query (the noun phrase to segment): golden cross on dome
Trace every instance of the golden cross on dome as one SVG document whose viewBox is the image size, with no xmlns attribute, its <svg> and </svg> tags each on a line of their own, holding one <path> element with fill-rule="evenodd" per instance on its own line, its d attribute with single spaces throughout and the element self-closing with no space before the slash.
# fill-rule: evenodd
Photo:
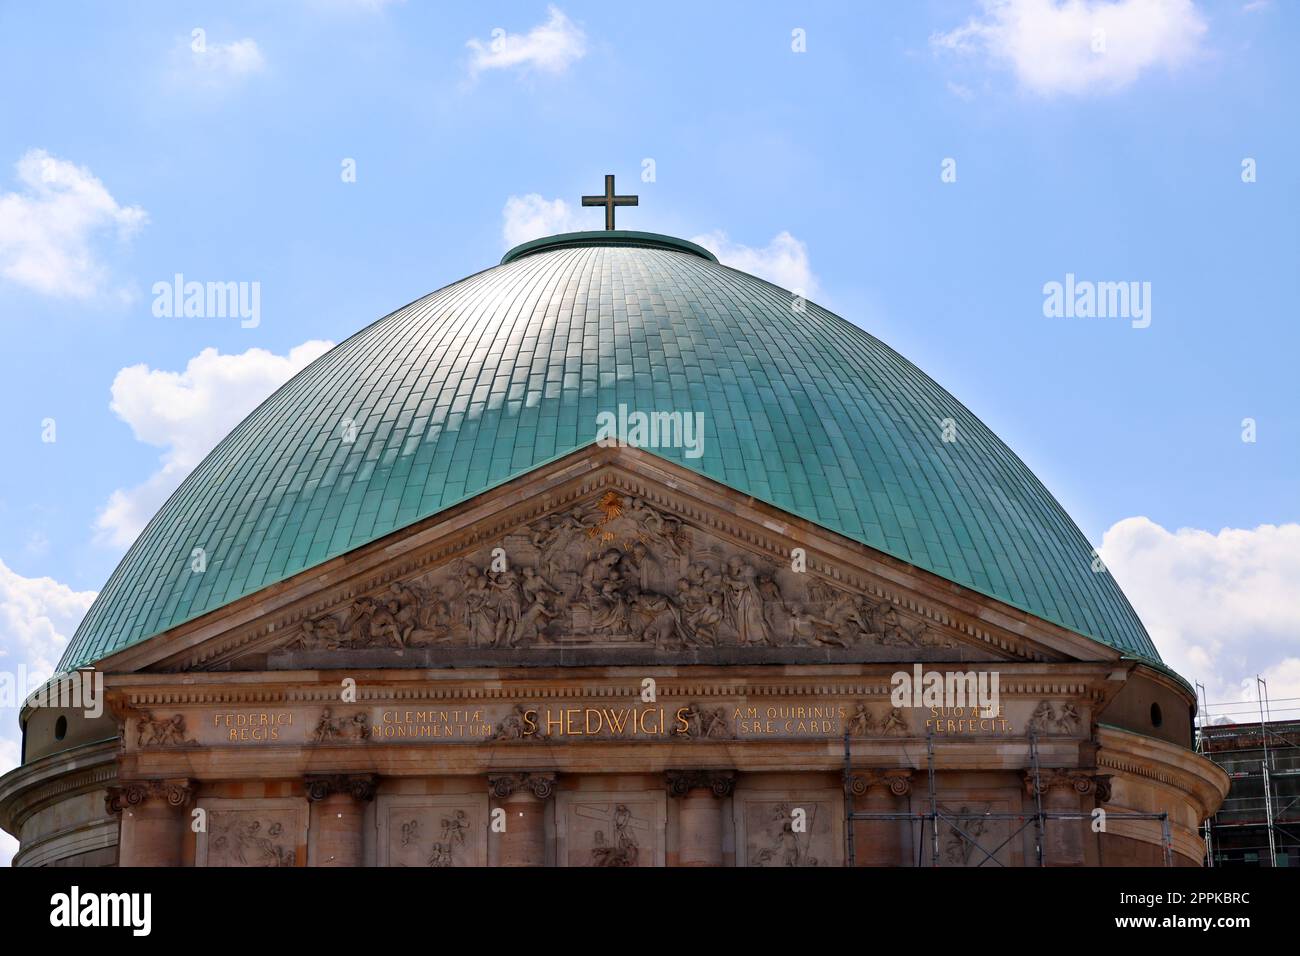
<svg viewBox="0 0 1300 956">
<path fill-rule="evenodd" d="M 581 197 L 581 206 L 605 206 L 605 230 L 615 230 L 615 206 L 637 206 L 639 197 L 635 195 L 627 195 L 621 196 L 615 195 L 615 176 L 611 174 L 605 176 L 605 195 L 585 195 Z"/>
</svg>

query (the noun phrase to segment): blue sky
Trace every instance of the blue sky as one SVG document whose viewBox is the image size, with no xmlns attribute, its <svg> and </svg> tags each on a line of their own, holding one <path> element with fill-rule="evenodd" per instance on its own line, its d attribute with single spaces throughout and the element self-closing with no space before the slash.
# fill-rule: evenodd
<svg viewBox="0 0 1300 956">
<path fill-rule="evenodd" d="M 498 261 L 510 237 L 540 228 L 600 227 L 600 211 L 576 207 L 612 171 L 642 205 L 619 213 L 619 226 L 705 238 L 730 262 L 793 285 L 895 347 L 956 395 L 1027 461 L 1102 551 L 1170 662 L 1222 702 L 1243 697 L 1240 681 L 1267 672 L 1274 697 L 1300 698 L 1300 430 L 1296 280 L 1300 249 L 1300 133 L 1295 114 L 1300 5 L 1172 0 L 864 3 L 618 4 L 577 2 L 445 5 L 355 0 L 265 2 L 0 5 L 0 322 L 4 330 L 0 418 L 9 454 L 0 476 L 0 653 L 9 665 L 51 663 L 138 525 L 222 433 L 313 354 L 403 303 Z M 1043 285 L 1070 274 L 1086 280 L 1150 282 L 1151 323 L 1043 316 Z M 156 318 L 151 287 L 177 273 L 202 281 L 260 283 L 261 321 Z M 1242 441 L 1242 419 L 1255 419 L 1256 441 Z M 944 160 L 956 160 L 956 182 L 941 181 Z"/>
</svg>

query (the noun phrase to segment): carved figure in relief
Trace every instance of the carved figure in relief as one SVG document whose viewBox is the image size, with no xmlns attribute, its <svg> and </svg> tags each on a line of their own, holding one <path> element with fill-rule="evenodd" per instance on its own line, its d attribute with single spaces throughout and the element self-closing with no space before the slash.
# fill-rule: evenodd
<svg viewBox="0 0 1300 956">
<path fill-rule="evenodd" d="M 588 607 L 590 611 L 590 626 L 592 631 L 613 634 L 625 633 L 628 628 L 627 607 L 617 572 L 611 571 L 609 576 L 601 582 L 598 594 L 588 601 Z"/>
<path fill-rule="evenodd" d="M 519 545 L 506 570 L 492 571 L 463 559 L 429 571 L 421 579 L 389 583 L 381 594 L 357 596 L 345 613 L 304 621 L 290 646 L 311 650 L 343 650 L 381 647 L 396 650 L 446 644 L 483 648 L 542 647 L 571 642 L 639 642 L 665 651 L 716 646 L 835 648 L 849 650 L 867 643 L 911 647 L 951 647 L 957 644 L 925 622 L 810 575 L 785 576 L 757 557 L 705 536 L 692 551 L 693 534 L 679 519 L 637 498 L 612 492 L 533 521 L 522 534 L 506 535 L 507 546 Z"/>
<path fill-rule="evenodd" d="M 792 807 L 783 803 L 774 807 L 762 831 L 767 837 L 767 845 L 757 845 L 751 848 L 751 865 L 761 866 L 768 865 L 791 867 L 818 866 L 818 859 L 809 852 L 811 833 L 798 833 L 794 830 Z M 805 809 L 812 817 L 816 807 Z"/>
<path fill-rule="evenodd" d="M 612 581 L 617 584 L 619 577 L 616 568 L 622 558 L 622 553 L 616 548 L 609 548 L 585 564 L 581 577 L 581 600 L 589 606 L 603 598 L 607 584 Z"/>
<path fill-rule="evenodd" d="M 542 599 L 552 600 L 561 597 L 560 592 L 547 581 L 544 577 L 531 567 L 525 567 L 522 571 L 523 576 L 521 586 L 526 604 L 532 604 Z"/>
<path fill-rule="evenodd" d="M 945 839 L 944 858 L 949 865 L 964 866 L 969 864 L 976 840 L 986 832 L 988 825 L 986 821 L 977 817 L 965 817 L 959 819 L 959 824 L 966 835 L 950 825 Z M 960 813 L 967 814 L 971 809 L 967 806 L 962 806 Z"/>
<path fill-rule="evenodd" d="M 418 647 L 450 640 L 453 636 L 453 622 L 449 603 L 442 598 L 440 591 L 436 590 L 427 596 L 417 618 L 417 626 L 405 638 L 407 646 Z"/>
<path fill-rule="evenodd" d="M 395 602 L 381 602 L 369 597 L 364 597 L 355 602 L 353 612 L 347 627 L 350 637 L 356 640 L 358 633 L 362 644 L 384 644 L 398 648 L 404 647 L 394 610 L 397 606 Z"/>
<path fill-rule="evenodd" d="M 313 741 L 323 743 L 338 740 L 360 740 L 367 737 L 369 728 L 369 716 L 362 711 L 349 718 L 333 715 L 331 709 L 327 707 L 322 710 L 321 715 L 313 732 Z"/>
<path fill-rule="evenodd" d="M 638 588 L 646 587 L 644 564 L 647 560 L 648 550 L 642 542 L 638 541 L 623 551 L 616 568 L 621 580 L 629 587 Z"/>
<path fill-rule="evenodd" d="M 1050 702 L 1043 699 L 1036 707 L 1026 725 L 1027 732 L 1042 735 L 1050 733 L 1051 725 L 1056 719 L 1055 711 Z"/>
<path fill-rule="evenodd" d="M 431 848 L 429 857 L 427 861 L 427 865 L 434 868 L 449 867 L 453 865 L 452 855 L 449 847 L 436 841 Z"/>
<path fill-rule="evenodd" d="M 468 633 L 470 647 L 482 647 L 491 646 L 496 637 L 496 624 L 491 607 L 491 591 L 480 570 L 472 565 L 468 565 L 464 568 L 462 583 L 463 622 Z"/>
<path fill-rule="evenodd" d="M 686 637 L 689 642 L 696 645 L 710 646 L 717 643 L 717 630 L 723 619 L 722 601 L 719 593 L 710 591 L 697 580 L 683 577 L 677 581 L 677 601 L 682 610 L 682 620 L 685 626 Z"/>
<path fill-rule="evenodd" d="M 641 499 L 633 497 L 627 504 L 624 513 L 652 541 L 666 547 L 674 556 L 683 554 L 687 545 L 684 527 L 678 518 L 658 511 Z"/>
<path fill-rule="evenodd" d="M 301 634 L 296 644 L 304 650 L 332 650 L 337 649 L 341 646 L 343 638 L 338 622 L 335 618 L 328 616 L 315 620 L 305 620 L 300 624 Z"/>
<path fill-rule="evenodd" d="M 882 734 L 905 736 L 909 733 L 909 729 L 906 718 L 899 708 L 895 707 L 890 709 L 885 719 L 881 729 Z"/>
<path fill-rule="evenodd" d="M 545 740 L 549 738 L 537 728 L 536 721 L 532 721 L 533 727 L 532 731 L 527 730 L 529 722 L 526 718 L 527 707 L 516 703 L 511 713 L 503 717 L 496 730 L 488 740 Z"/>
<path fill-rule="evenodd" d="M 468 815 L 463 810 L 457 809 L 448 817 L 443 817 L 440 822 L 441 828 L 440 840 L 433 844 L 428 861 L 429 867 L 453 867 L 457 853 L 465 847 L 470 827 Z"/>
<path fill-rule="evenodd" d="M 851 736 L 865 736 L 873 734 L 875 730 L 875 722 L 873 716 L 864 703 L 859 702 L 856 706 L 854 712 L 848 720 L 848 731 Z"/>
<path fill-rule="evenodd" d="M 614 837 L 612 844 L 606 844 L 604 832 L 597 829 L 593 835 L 594 845 L 591 852 L 591 865 L 599 867 L 636 867 L 639 856 L 639 846 L 632 825 L 632 813 L 626 805 L 617 804 L 613 813 Z"/>
<path fill-rule="evenodd" d="M 418 842 L 420 838 L 420 822 L 416 817 L 406 822 L 403 822 L 401 826 L 401 846 L 406 847 Z"/>
<path fill-rule="evenodd" d="M 846 592 L 823 588 L 818 590 L 829 591 L 829 601 L 823 616 L 826 626 L 820 630 L 818 643 L 847 647 L 872 639 L 871 609 L 864 601 Z"/>
<path fill-rule="evenodd" d="M 735 630 L 742 646 L 768 643 L 770 636 L 767 622 L 763 612 L 763 600 L 758 588 L 755 569 L 736 555 L 727 560 L 724 580 L 728 621 Z"/>
<path fill-rule="evenodd" d="M 663 649 L 672 646 L 681 646 L 684 642 L 678 610 L 669 598 L 663 595 L 634 588 L 630 590 L 630 611 L 644 623 L 639 632 L 640 639 Z"/>
<path fill-rule="evenodd" d="M 538 551 L 541 570 L 546 574 L 553 577 L 563 569 L 563 558 L 577 540 L 586 536 L 586 529 L 573 513 L 567 512 L 563 514 L 543 517 L 530 528 L 530 541 Z"/>
<path fill-rule="evenodd" d="M 281 823 L 274 820 L 264 826 L 262 820 L 255 818 L 244 821 L 239 814 L 231 814 L 229 821 L 222 821 L 219 816 L 213 828 L 213 837 L 210 847 L 219 856 L 225 856 L 244 866 L 281 867 L 295 865 L 295 850 L 286 844 L 287 836 Z"/>
<path fill-rule="evenodd" d="M 1063 702 L 1055 725 L 1058 732 L 1062 734 L 1069 735 L 1077 733 L 1080 727 L 1080 717 L 1075 707 L 1070 702 Z"/>
<path fill-rule="evenodd" d="M 681 720 L 685 723 L 685 727 L 675 727 L 674 735 L 687 738 L 697 739 L 703 736 L 703 728 L 701 712 L 698 703 L 692 703 L 682 710 Z"/>
<path fill-rule="evenodd" d="M 902 620 L 892 606 L 888 606 L 883 611 L 878 613 L 877 631 L 881 636 L 881 642 L 888 646 L 917 646 L 919 642 L 919 637 L 925 626 L 921 622 L 906 623 Z"/>
<path fill-rule="evenodd" d="M 560 616 L 560 611 L 551 609 L 547 592 L 541 592 L 525 607 L 516 630 L 517 642 L 544 644 L 554 644 L 545 634 L 550 621 Z"/>
<path fill-rule="evenodd" d="M 498 572 L 488 572 L 488 583 L 490 602 L 496 620 L 492 645 L 499 647 L 514 647 L 519 622 L 523 611 L 523 595 L 518 576 L 512 569 L 508 569 Z"/>
<path fill-rule="evenodd" d="M 797 603 L 789 605 L 789 645 L 797 647 L 811 647 L 820 643 L 820 632 L 829 629 L 829 622 L 810 613 L 804 605 Z"/>
<path fill-rule="evenodd" d="M 788 643 L 780 637 L 788 632 L 786 625 L 789 615 L 789 611 L 778 584 L 774 578 L 768 575 L 763 575 L 758 578 L 757 588 L 761 600 L 762 612 L 766 632 L 774 646 Z"/>
<path fill-rule="evenodd" d="M 137 747 L 141 749 L 148 747 L 189 746 L 195 745 L 196 741 L 186 737 L 186 723 L 183 715 L 177 714 L 170 717 L 156 718 L 151 711 L 143 710 L 137 718 Z"/>
<path fill-rule="evenodd" d="M 409 641 L 412 633 L 420 627 L 420 612 L 422 600 L 410 586 L 401 582 L 395 582 L 390 585 L 391 596 L 388 606 L 392 613 L 401 644 L 406 645 Z"/>
<path fill-rule="evenodd" d="M 563 613 L 552 604 L 563 596 L 532 568 L 526 567 L 522 571 L 520 589 L 522 596 L 522 611 L 515 629 L 516 643 L 528 643 L 551 644 L 546 632 L 550 622 Z"/>
<path fill-rule="evenodd" d="M 731 731 L 727 718 L 725 707 L 720 706 L 712 709 L 704 708 L 697 702 L 692 702 L 683 710 L 682 718 L 686 726 L 674 728 L 674 735 L 691 739 L 721 739 L 731 737 Z"/>
</svg>

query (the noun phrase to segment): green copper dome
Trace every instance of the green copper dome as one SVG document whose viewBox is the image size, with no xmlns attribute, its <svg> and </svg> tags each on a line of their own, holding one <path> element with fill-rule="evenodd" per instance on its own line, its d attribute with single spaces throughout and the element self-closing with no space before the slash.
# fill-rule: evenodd
<svg viewBox="0 0 1300 956">
<path fill-rule="evenodd" d="M 128 552 L 92 606 L 63 656 L 62 669 L 89 663 L 429 516 L 594 441 L 599 412 L 617 410 L 702 412 L 705 423 L 703 457 L 687 458 L 683 449 L 657 449 L 663 457 L 866 545 L 1136 656 L 1160 660 L 1140 621 L 1110 575 L 1092 571 L 1092 547 L 1051 495 L 1014 454 L 942 387 L 874 337 L 811 303 L 797 312 L 789 292 L 719 263 L 693 244 L 640 232 L 573 233 L 513 249 L 501 264 L 434 292 L 363 329 L 293 377 L 222 441 L 163 506 Z M 191 553 L 200 546 L 208 553 L 205 573 L 191 572 Z M 940 441 L 942 421 L 955 420 L 958 442 Z"/>
</svg>

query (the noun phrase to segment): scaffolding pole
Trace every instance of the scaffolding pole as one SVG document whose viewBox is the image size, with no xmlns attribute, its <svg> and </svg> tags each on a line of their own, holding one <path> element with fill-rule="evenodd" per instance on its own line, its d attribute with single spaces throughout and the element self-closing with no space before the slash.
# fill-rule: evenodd
<svg viewBox="0 0 1300 956">
<path fill-rule="evenodd" d="M 1205 755 L 1205 736 L 1203 730 L 1207 723 L 1209 718 L 1207 694 L 1205 686 L 1202 682 L 1197 681 L 1195 686 L 1198 703 L 1198 719 L 1195 731 L 1195 749 L 1197 753 Z M 1202 822 L 1203 838 L 1205 849 L 1204 865 L 1208 867 L 1214 867 L 1213 836 L 1213 816 L 1209 816 Z"/>
<path fill-rule="evenodd" d="M 1263 749 L 1263 783 L 1269 852 L 1269 867 L 1277 867 L 1277 861 L 1274 814 L 1273 809 L 1272 786 L 1270 772 L 1270 754 L 1268 740 L 1267 714 L 1268 708 L 1266 681 L 1257 674 L 1257 695 L 1259 699 L 1261 738 Z"/>
<path fill-rule="evenodd" d="M 1039 867 L 1044 866 L 1044 829 L 1046 820 L 1091 822 L 1092 812 L 1045 810 L 1042 804 L 1036 734 L 1030 734 L 1026 739 L 1029 749 L 1035 807 L 1033 813 L 939 811 L 936 782 L 933 732 L 927 735 L 927 768 L 928 812 L 896 811 L 858 811 L 853 809 L 853 775 L 851 735 L 847 730 L 844 736 L 844 765 L 842 773 L 844 795 L 845 847 L 845 866 L 856 867 L 855 822 L 879 821 L 920 822 L 922 839 L 928 822 L 931 832 L 931 867 L 939 867 L 939 823 L 944 822 L 984 856 L 978 867 L 988 861 L 1004 866 L 994 855 L 1032 825 L 1036 828 L 1036 857 Z M 990 852 L 958 823 L 967 820 L 1000 821 L 1021 824 Z M 1133 811 L 1107 811 L 1107 819 L 1159 821 L 1161 828 L 1161 843 L 1164 866 L 1172 866 L 1172 835 L 1168 812 L 1148 813 Z M 875 770 L 879 767 L 857 768 Z"/>
</svg>

